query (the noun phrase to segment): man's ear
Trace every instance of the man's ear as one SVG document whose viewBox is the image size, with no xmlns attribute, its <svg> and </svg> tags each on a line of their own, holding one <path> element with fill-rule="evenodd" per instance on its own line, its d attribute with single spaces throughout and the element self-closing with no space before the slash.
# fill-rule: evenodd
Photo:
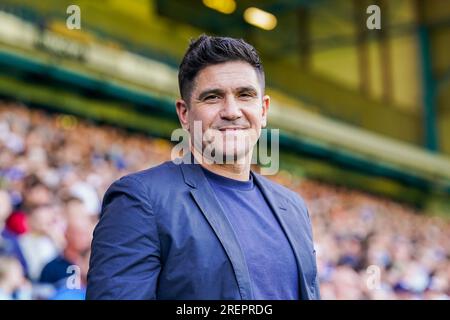
<svg viewBox="0 0 450 320">
<path fill-rule="evenodd" d="M 267 117 L 270 104 L 270 98 L 268 95 L 264 95 L 262 101 L 262 109 L 261 107 L 262 117 L 261 124 L 262 128 L 265 128 L 267 124 Z"/>
<path fill-rule="evenodd" d="M 186 102 L 182 99 L 177 99 L 176 102 L 176 111 L 181 125 L 183 129 L 188 130 L 189 130 L 189 122 L 188 118 L 189 110 Z"/>
</svg>

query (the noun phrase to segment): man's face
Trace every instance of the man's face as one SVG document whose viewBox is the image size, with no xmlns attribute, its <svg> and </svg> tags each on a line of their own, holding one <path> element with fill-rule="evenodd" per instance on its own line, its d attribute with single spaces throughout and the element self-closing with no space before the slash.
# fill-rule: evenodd
<svg viewBox="0 0 450 320">
<path fill-rule="evenodd" d="M 182 126 L 190 132 L 191 141 L 194 141 L 194 122 L 201 121 L 201 130 L 203 135 L 202 144 L 192 143 L 197 150 L 209 154 L 207 150 L 212 150 L 216 160 L 230 158 L 236 160 L 250 155 L 261 133 L 261 128 L 266 126 L 267 112 L 270 102 L 270 98 L 263 95 L 262 88 L 255 69 L 250 64 L 240 61 L 234 61 L 209 66 L 201 70 L 194 80 L 194 84 L 189 101 L 177 100 L 177 112 Z"/>
</svg>

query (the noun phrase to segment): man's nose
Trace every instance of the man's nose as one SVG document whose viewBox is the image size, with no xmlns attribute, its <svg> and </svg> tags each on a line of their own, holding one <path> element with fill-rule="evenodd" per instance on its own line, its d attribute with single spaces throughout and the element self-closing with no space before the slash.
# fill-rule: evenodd
<svg viewBox="0 0 450 320">
<path fill-rule="evenodd" d="M 225 119 L 230 120 L 234 120 L 239 118 L 242 117 L 242 113 L 240 108 L 238 104 L 233 97 L 225 100 L 223 107 L 220 113 L 220 116 Z"/>
</svg>

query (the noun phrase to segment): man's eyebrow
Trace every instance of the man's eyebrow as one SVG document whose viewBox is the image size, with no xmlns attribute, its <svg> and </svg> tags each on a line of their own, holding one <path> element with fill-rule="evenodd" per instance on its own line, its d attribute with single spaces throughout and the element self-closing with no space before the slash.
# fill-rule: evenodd
<svg viewBox="0 0 450 320">
<path fill-rule="evenodd" d="M 255 87 L 251 86 L 245 86 L 243 87 L 239 87 L 235 89 L 235 92 L 241 93 L 244 92 L 251 92 L 257 94 L 257 91 Z"/>
<path fill-rule="evenodd" d="M 222 95 L 224 95 L 224 91 L 220 89 L 208 89 L 202 92 L 198 95 L 198 100 L 202 100 L 203 99 L 207 96 L 211 94 Z"/>
</svg>

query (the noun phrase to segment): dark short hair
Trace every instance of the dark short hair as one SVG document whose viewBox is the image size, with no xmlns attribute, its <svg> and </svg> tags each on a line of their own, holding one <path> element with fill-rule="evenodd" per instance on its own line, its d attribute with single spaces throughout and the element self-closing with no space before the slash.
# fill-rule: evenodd
<svg viewBox="0 0 450 320">
<path fill-rule="evenodd" d="M 178 76 L 180 95 L 188 103 L 193 88 L 193 84 L 196 76 L 202 69 L 208 66 L 233 61 L 243 61 L 248 63 L 253 66 L 256 72 L 262 88 L 264 89 L 265 85 L 265 79 L 263 67 L 259 56 L 255 48 L 242 39 L 238 39 L 227 37 L 219 37 L 202 35 L 196 39 L 191 40 L 189 47 L 186 52 L 180 65 Z"/>
</svg>

